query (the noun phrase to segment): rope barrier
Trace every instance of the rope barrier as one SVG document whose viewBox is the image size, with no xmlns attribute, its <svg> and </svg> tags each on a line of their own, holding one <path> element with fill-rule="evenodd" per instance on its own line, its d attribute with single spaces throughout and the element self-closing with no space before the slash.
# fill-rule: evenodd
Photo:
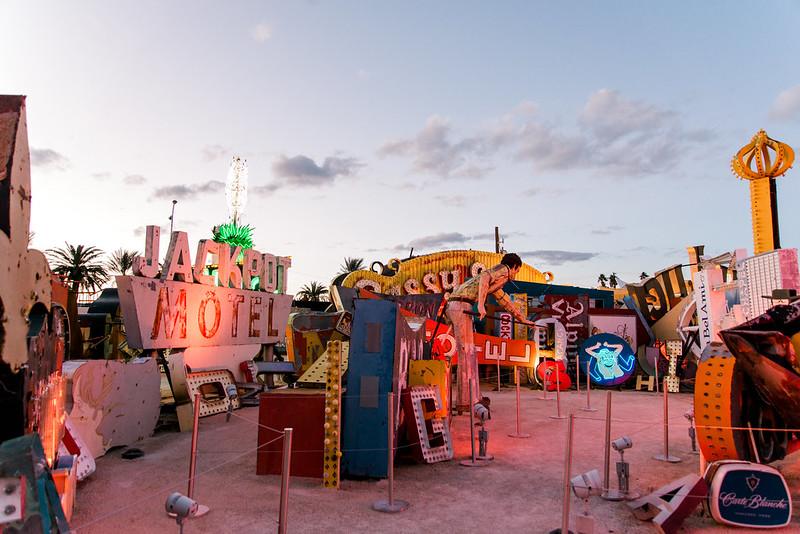
<svg viewBox="0 0 800 534">
<path fill-rule="evenodd" d="M 195 479 L 206 475 L 237 461 L 244 456 L 252 454 L 284 438 L 283 430 L 274 428 L 233 412 L 232 415 L 252 425 L 280 434 L 276 437 L 267 442 L 246 450 L 219 450 L 197 451 L 201 454 L 209 455 L 218 454 L 233 454 L 237 455 L 196 474 Z M 181 486 L 188 482 L 190 478 L 186 477 L 174 481 L 125 504 L 125 505 L 74 528 L 77 531 L 106 520 L 157 496 L 162 496 L 167 491 Z M 800 433 L 800 429 L 789 428 L 735 427 L 695 424 L 694 428 L 698 431 L 702 429 L 721 429 L 741 431 L 762 431 Z M 644 426 L 628 433 L 629 436 L 634 436 L 658 426 L 664 425 L 660 420 L 655 422 L 620 418 L 611 418 L 611 422 Z M 381 452 L 389 450 L 389 446 L 374 448 L 341 449 L 343 453 L 354 452 Z M 604 418 L 574 415 L 575 420 L 606 422 Z M 394 446 L 394 450 L 408 449 L 421 445 L 420 441 Z M 224 424 L 216 428 L 209 429 L 203 433 L 204 436 L 210 433 L 223 431 L 232 428 Z M 299 450 L 293 449 L 291 453 L 317 453 L 324 452 L 324 448 Z M 686 420 L 680 424 L 668 423 L 668 426 L 673 426 L 685 428 L 693 426 Z M 376 395 L 343 395 L 343 398 L 349 397 L 356 398 L 367 397 L 374 398 Z M 684 414 L 669 417 L 668 421 L 685 420 Z M 800 502 L 800 497 L 792 499 L 793 503 Z M 690 495 L 696 497 L 708 497 L 705 495 Z M 153 471 L 159 468 L 155 467 L 145 472 Z M 512 376 L 510 371 L 507 376 Z M 303 398 L 298 396 L 298 401 Z"/>
<path fill-rule="evenodd" d="M 142 503 L 156 496 L 162 495 L 168 490 L 185 484 L 189 481 L 189 477 L 187 477 L 173 482 L 154 491 L 117 509 L 113 512 L 101 516 L 72 529 L 76 531 L 82 529 L 120 513 L 125 510 Z M 257 451 L 261 448 L 269 445 L 283 438 L 282 435 L 272 440 L 247 451 L 233 458 L 220 463 L 195 475 L 196 479 L 233 462 L 246 455 Z"/>
</svg>

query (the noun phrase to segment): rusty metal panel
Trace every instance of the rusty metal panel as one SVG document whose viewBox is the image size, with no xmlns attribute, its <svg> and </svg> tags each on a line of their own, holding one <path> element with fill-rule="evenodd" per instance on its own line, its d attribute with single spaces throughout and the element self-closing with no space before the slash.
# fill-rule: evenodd
<svg viewBox="0 0 800 534">
<path fill-rule="evenodd" d="M 425 255 L 402 261 L 395 259 L 390 260 L 388 269 L 395 273 L 387 276 L 367 270 L 361 270 L 350 273 L 340 284 L 344 287 L 364 288 L 380 293 L 399 295 L 434 293 L 447 293 L 485 268 L 490 268 L 499 263 L 504 255 L 496 253 L 472 250 L 454 250 Z M 524 263 L 517 277 L 518 281 L 546 283 L 553 281 L 552 273 L 540 271 Z"/>
</svg>

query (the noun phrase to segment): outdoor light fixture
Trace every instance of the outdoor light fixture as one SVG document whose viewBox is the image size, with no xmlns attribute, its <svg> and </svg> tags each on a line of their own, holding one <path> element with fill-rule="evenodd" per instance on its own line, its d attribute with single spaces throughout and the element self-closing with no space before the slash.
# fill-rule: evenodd
<svg viewBox="0 0 800 534">
<path fill-rule="evenodd" d="M 197 514 L 198 510 L 198 503 L 192 499 L 178 492 L 174 492 L 168 496 L 165 503 L 165 509 L 168 514 L 175 517 L 180 528 L 180 532 L 183 533 L 183 524 L 184 520 Z"/>
<path fill-rule="evenodd" d="M 585 500 L 594 495 L 600 495 L 602 492 L 602 481 L 599 473 L 597 469 L 595 469 L 574 477 L 571 480 L 572 489 L 576 497 Z"/>
<path fill-rule="evenodd" d="M 226 386 L 226 394 L 228 398 L 228 404 L 226 418 L 226 422 L 229 422 L 232 414 L 234 401 L 238 398 L 238 390 L 236 384 L 230 384 Z"/>
<path fill-rule="evenodd" d="M 629 487 L 629 481 L 630 477 L 629 468 L 629 463 L 624 460 L 624 451 L 633 447 L 633 443 L 630 437 L 623 436 L 612 441 L 611 444 L 612 448 L 620 453 L 620 459 L 616 464 L 616 469 L 618 477 L 618 490 L 608 488 L 605 498 L 608 500 L 632 500 L 638 498 L 639 494 L 635 492 L 630 492 Z"/>
<path fill-rule="evenodd" d="M 597 469 L 595 469 L 574 477 L 570 480 L 573 493 L 584 502 L 584 508 L 583 513 L 575 517 L 575 523 L 576 531 L 580 534 L 594 534 L 594 519 L 589 512 L 589 497 L 601 494 L 603 490 L 601 477 Z"/>
</svg>

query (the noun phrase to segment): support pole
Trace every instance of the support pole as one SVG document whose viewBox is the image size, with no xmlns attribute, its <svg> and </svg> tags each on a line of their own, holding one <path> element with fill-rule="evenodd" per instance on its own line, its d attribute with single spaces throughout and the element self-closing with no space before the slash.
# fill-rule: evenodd
<svg viewBox="0 0 800 534">
<path fill-rule="evenodd" d="M 500 375 L 501 371 L 500 363 L 500 359 L 499 355 L 498 355 L 496 367 L 497 371 L 497 391 L 500 392 L 501 390 L 501 379 Z"/>
<path fill-rule="evenodd" d="M 187 495 L 190 499 L 194 498 L 195 473 L 196 469 L 196 457 L 199 426 L 200 393 L 195 393 L 194 400 L 193 422 L 191 444 L 188 486 L 187 491 Z"/>
<path fill-rule="evenodd" d="M 476 459 L 474 425 L 474 400 L 472 395 L 473 387 L 473 379 L 470 379 L 469 384 L 469 388 L 470 392 L 469 396 L 470 404 L 469 408 L 470 416 L 470 430 L 471 452 L 471 459 L 463 460 L 459 464 L 463 466 L 472 467 L 486 466 L 490 463 L 486 460 Z"/>
<path fill-rule="evenodd" d="M 576 392 L 580 392 L 580 350 L 576 355 L 576 367 L 575 365 L 576 373 Z M 588 378 L 587 376 L 587 380 L 588 382 Z"/>
<path fill-rule="evenodd" d="M 656 353 L 655 362 L 655 388 L 657 394 L 659 391 L 659 380 L 658 367 L 660 354 L 660 350 L 659 348 L 659 352 Z"/>
<path fill-rule="evenodd" d="M 288 498 L 291 462 L 292 436 L 293 428 L 284 428 L 284 436 L 281 478 L 280 501 L 278 528 L 278 534 L 285 534 L 287 531 Z"/>
<path fill-rule="evenodd" d="M 561 414 L 560 401 L 560 371 L 556 368 L 555 372 L 556 374 L 556 386 L 557 384 L 556 393 L 556 399 L 557 415 L 551 415 L 550 418 L 557 419 L 563 419 L 567 417 Z M 556 364 L 557 367 L 557 361 Z"/>
<path fill-rule="evenodd" d="M 387 436 L 388 440 L 387 447 L 387 467 L 388 489 L 388 500 L 382 499 L 374 502 L 372 508 L 377 511 L 388 513 L 395 513 L 403 511 L 409 507 L 409 503 L 406 501 L 394 499 L 394 403 L 394 392 L 388 392 L 388 431 Z"/>
<path fill-rule="evenodd" d="M 598 410 L 591 407 L 591 398 L 590 400 L 591 389 L 590 382 L 591 384 L 590 369 L 590 364 L 591 363 L 587 362 L 586 383 L 586 406 L 581 410 L 588 412 L 595 412 Z"/>
<path fill-rule="evenodd" d="M 538 398 L 541 400 L 551 400 L 547 395 L 548 388 L 550 384 L 549 377 L 550 377 L 551 369 L 550 367 L 545 367 L 543 374 L 543 394 Z"/>
<path fill-rule="evenodd" d="M 570 491 L 571 489 L 571 470 L 573 442 L 574 420 L 574 414 L 570 414 L 567 435 L 564 472 L 562 503 L 562 512 L 561 533 L 565 534 L 569 532 Z"/>
<path fill-rule="evenodd" d="M 606 499 L 609 495 L 610 482 L 609 479 L 610 470 L 611 424 L 611 414 L 612 392 L 607 390 L 606 401 L 605 430 L 604 449 L 604 465 L 603 492 L 602 497 Z"/>
<path fill-rule="evenodd" d="M 571 534 L 569 527 L 569 519 L 571 492 L 571 469 L 573 446 L 574 414 L 570 414 L 566 440 L 564 468 L 563 488 L 562 497 L 562 512 L 561 525 L 560 529 L 551 530 L 549 534 Z"/>
<path fill-rule="evenodd" d="M 522 433 L 520 430 L 520 386 L 519 367 L 515 366 L 514 369 L 515 382 L 516 396 L 516 429 L 515 433 L 507 434 L 513 438 L 529 438 L 531 434 L 527 433 Z"/>
<path fill-rule="evenodd" d="M 667 378 L 665 378 L 662 385 L 663 399 L 663 417 L 664 449 L 664 453 L 660 455 L 655 456 L 654 459 L 661 461 L 672 463 L 676 463 L 681 462 L 681 459 L 675 456 L 670 455 L 669 450 L 669 404 L 668 395 Z"/>
</svg>

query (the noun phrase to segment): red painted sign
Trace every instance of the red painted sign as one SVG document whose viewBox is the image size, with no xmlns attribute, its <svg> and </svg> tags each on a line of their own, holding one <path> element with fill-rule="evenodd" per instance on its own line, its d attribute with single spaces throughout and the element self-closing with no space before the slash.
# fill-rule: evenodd
<svg viewBox="0 0 800 534">
<path fill-rule="evenodd" d="M 508 339 L 476 333 L 474 333 L 474 341 L 478 364 L 486 364 L 497 365 L 499 359 L 500 365 L 530 367 L 535 364 L 537 352 L 537 345 L 535 341 Z M 449 326 L 440 323 L 432 349 L 432 353 L 435 358 L 441 359 L 450 358 L 451 364 L 457 364 L 457 355 L 455 339 Z M 430 340 L 436 325 L 435 321 L 427 320 L 425 324 L 426 334 L 426 341 Z"/>
</svg>

